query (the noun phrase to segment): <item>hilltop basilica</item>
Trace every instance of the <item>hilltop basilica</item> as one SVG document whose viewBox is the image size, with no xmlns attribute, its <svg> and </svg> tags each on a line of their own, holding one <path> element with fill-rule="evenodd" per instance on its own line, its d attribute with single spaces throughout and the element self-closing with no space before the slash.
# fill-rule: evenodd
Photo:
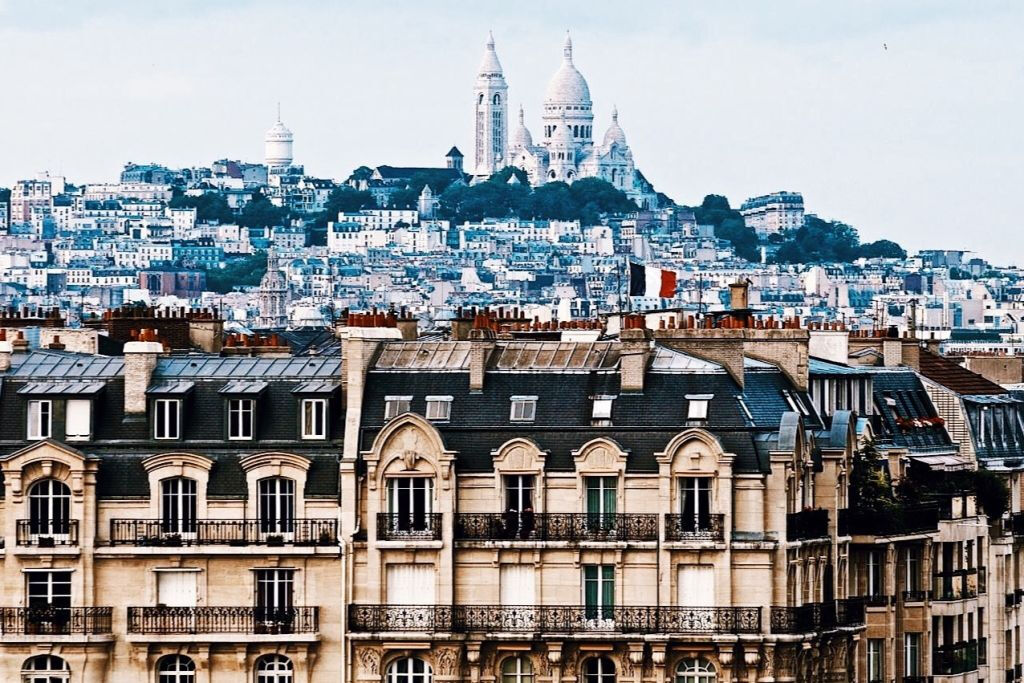
<svg viewBox="0 0 1024 683">
<path fill-rule="evenodd" d="M 475 85 L 475 176 L 485 178 L 511 164 L 525 170 L 532 186 L 556 180 L 571 183 L 578 178 L 597 177 L 605 180 L 624 192 L 642 208 L 657 208 L 657 197 L 652 186 L 635 167 L 631 151 L 619 122 L 616 109 L 612 109 L 612 121 L 599 145 L 593 141 L 593 110 L 588 84 L 574 64 L 571 38 L 566 34 L 562 63 L 548 84 L 543 107 L 541 140 L 535 144 L 525 124 L 523 110 L 519 108 L 518 121 L 509 136 L 507 94 L 508 88 L 495 48 L 493 36 L 489 36 Z"/>
</svg>

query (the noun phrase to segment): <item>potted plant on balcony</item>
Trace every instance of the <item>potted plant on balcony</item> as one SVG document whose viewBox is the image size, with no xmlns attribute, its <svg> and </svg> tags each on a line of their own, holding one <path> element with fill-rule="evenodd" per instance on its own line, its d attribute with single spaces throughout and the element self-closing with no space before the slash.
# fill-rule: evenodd
<svg viewBox="0 0 1024 683">
<path fill-rule="evenodd" d="M 331 545 L 334 543 L 334 539 L 333 535 L 327 530 L 325 529 L 320 532 L 319 537 L 319 545 Z"/>
<path fill-rule="evenodd" d="M 55 547 L 55 538 L 51 536 L 39 536 L 37 539 L 37 546 L 43 548 L 51 548 Z"/>
<path fill-rule="evenodd" d="M 266 545 L 273 547 L 280 547 L 284 545 L 284 536 L 280 534 L 271 534 L 266 536 Z"/>
<path fill-rule="evenodd" d="M 176 533 L 164 535 L 161 539 L 161 545 L 168 547 L 181 547 L 183 542 L 181 535 Z"/>
</svg>

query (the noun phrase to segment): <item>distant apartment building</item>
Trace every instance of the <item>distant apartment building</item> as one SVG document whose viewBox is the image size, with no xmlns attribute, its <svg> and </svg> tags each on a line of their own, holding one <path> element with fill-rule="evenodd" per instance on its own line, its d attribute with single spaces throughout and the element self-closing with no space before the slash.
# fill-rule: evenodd
<svg viewBox="0 0 1024 683">
<path fill-rule="evenodd" d="M 780 191 L 766 195 L 750 198 L 741 205 L 740 212 L 743 216 L 746 225 L 754 230 L 761 237 L 787 230 L 801 228 L 804 223 L 804 204 L 802 195 L 797 192 Z"/>
<path fill-rule="evenodd" d="M 19 180 L 11 190 L 9 222 L 13 224 L 21 224 L 30 222 L 32 217 L 32 211 L 34 207 L 49 207 L 52 201 L 53 187 L 50 179 L 44 180 Z"/>
</svg>

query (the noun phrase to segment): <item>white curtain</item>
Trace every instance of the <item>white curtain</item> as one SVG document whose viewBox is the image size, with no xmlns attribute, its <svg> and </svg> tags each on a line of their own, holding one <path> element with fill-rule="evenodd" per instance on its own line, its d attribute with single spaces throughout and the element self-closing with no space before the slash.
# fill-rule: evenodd
<svg viewBox="0 0 1024 683">
<path fill-rule="evenodd" d="M 389 564 L 387 568 L 387 603 L 403 605 L 435 605 L 435 579 L 437 573 L 433 564 Z"/>
<path fill-rule="evenodd" d="M 196 582 L 197 572 L 171 571 L 161 571 L 157 573 L 158 597 L 158 604 L 174 607 L 192 607 L 196 605 Z"/>
<path fill-rule="evenodd" d="M 699 607 L 716 605 L 714 573 L 714 567 L 709 565 L 682 565 L 678 567 L 677 596 L 677 605 L 682 606 Z"/>
<path fill-rule="evenodd" d="M 533 565 L 519 564 L 502 564 L 500 570 L 500 604 L 511 606 L 530 606 L 535 605 L 535 577 Z"/>
</svg>

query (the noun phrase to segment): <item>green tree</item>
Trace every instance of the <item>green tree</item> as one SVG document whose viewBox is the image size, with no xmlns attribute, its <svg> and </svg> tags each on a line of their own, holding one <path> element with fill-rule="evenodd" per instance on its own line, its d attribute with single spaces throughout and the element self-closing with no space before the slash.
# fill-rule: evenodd
<svg viewBox="0 0 1024 683">
<path fill-rule="evenodd" d="M 237 288 L 257 286 L 260 282 L 267 269 L 267 257 L 266 252 L 262 252 L 234 258 L 227 261 L 223 268 L 207 269 L 207 289 L 224 294 L 233 291 Z"/>
<path fill-rule="evenodd" d="M 246 227 L 267 228 L 287 223 L 289 213 L 287 209 L 275 205 L 268 199 L 257 191 L 244 207 L 239 218 L 239 224 Z"/>
<path fill-rule="evenodd" d="M 189 196 L 179 195 L 173 196 L 168 205 L 172 208 L 196 208 L 196 221 L 201 222 L 217 222 L 226 224 L 234 222 L 235 216 L 222 195 L 218 193 L 207 193 L 197 196 Z"/>
<path fill-rule="evenodd" d="M 1002 517 L 1009 508 L 1010 500 L 1010 493 L 1004 478 L 994 472 L 982 469 L 974 472 L 974 491 L 977 502 L 991 522 Z"/>
<path fill-rule="evenodd" d="M 758 239 L 755 231 L 751 228 L 747 227 L 741 213 L 731 208 L 727 197 L 720 195 L 707 195 L 699 207 L 690 207 L 694 214 L 696 221 L 699 225 L 710 225 L 714 227 L 716 237 L 730 242 L 738 256 L 749 261 L 758 261 Z"/>
<path fill-rule="evenodd" d="M 865 258 L 884 258 L 905 259 L 907 255 L 906 251 L 897 243 L 886 239 L 881 239 L 873 242 L 862 244 L 859 250 L 859 256 Z"/>
</svg>

